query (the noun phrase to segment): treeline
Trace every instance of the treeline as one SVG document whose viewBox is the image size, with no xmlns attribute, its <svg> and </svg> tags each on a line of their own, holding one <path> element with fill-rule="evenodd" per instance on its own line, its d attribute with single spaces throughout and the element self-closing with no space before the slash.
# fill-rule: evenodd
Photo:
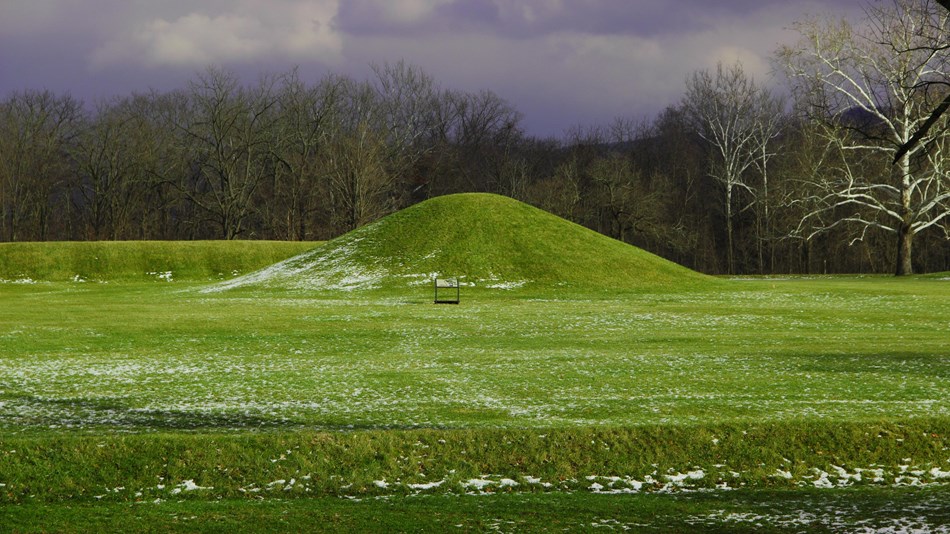
<svg viewBox="0 0 950 534">
<path fill-rule="evenodd" d="M 934 60 L 950 30 L 928 3 L 907 1 L 868 14 L 878 20 L 876 42 L 858 38 L 857 31 L 815 21 L 800 24 L 801 44 L 781 50 L 775 60 L 787 70 L 792 101 L 784 101 L 746 75 L 739 64 L 695 73 L 687 80 L 683 100 L 648 121 L 620 119 L 601 127 L 574 127 L 558 140 L 525 135 L 518 110 L 492 91 L 468 92 L 443 89 L 420 69 L 402 62 L 375 67 L 370 81 L 329 74 L 315 83 L 305 83 L 296 70 L 244 84 L 233 73 L 210 67 L 177 92 L 135 94 L 100 102 L 92 110 L 70 96 L 41 91 L 16 92 L 0 101 L 0 241 L 250 239 L 327 240 L 426 198 L 457 192 L 492 192 L 514 197 L 687 266 L 710 273 L 896 272 L 950 270 L 950 190 L 942 151 L 948 137 L 945 119 L 921 145 L 894 165 L 894 153 L 946 94 L 936 84 Z M 931 60 L 903 61 L 900 72 L 884 72 L 849 87 L 854 69 L 882 69 L 880 47 L 892 55 L 931 53 Z M 916 41 L 896 43 L 898 26 L 916 24 Z M 863 102 L 860 83 L 876 84 Z M 932 26 L 932 34 L 920 31 L 922 20 Z"/>
</svg>

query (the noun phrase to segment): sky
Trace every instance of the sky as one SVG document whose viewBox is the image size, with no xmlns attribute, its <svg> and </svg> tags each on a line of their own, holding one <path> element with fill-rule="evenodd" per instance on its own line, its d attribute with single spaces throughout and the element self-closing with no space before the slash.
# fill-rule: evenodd
<svg viewBox="0 0 950 534">
<path fill-rule="evenodd" d="M 314 82 L 330 72 L 366 79 L 371 75 L 370 65 L 403 60 L 424 70 L 443 88 L 474 92 L 489 88 L 522 112 L 525 132 L 537 136 L 561 136 L 569 127 L 607 124 L 615 118 L 648 119 L 681 100 L 689 73 L 737 61 L 760 83 L 773 84 L 770 58 L 778 46 L 798 40 L 790 25 L 808 16 L 834 15 L 860 20 L 865 0 L 403 0 L 0 0 L 0 98 L 18 90 L 43 89 L 70 94 L 87 102 L 154 89 L 164 91 L 180 88 L 211 64 L 233 71 L 250 84 L 262 74 L 277 74 L 298 65 L 303 79 Z"/>
</svg>

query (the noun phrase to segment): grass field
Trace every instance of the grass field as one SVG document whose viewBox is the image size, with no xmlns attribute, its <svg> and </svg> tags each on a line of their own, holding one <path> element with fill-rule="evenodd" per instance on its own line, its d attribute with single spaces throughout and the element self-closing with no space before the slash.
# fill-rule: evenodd
<svg viewBox="0 0 950 534">
<path fill-rule="evenodd" d="M 163 277 L 8 278 L 0 286 L 0 531 L 324 530 L 703 530 L 794 531 L 871 529 L 945 531 L 950 523 L 950 275 L 729 280 L 718 279 L 597 289 L 583 284 L 507 283 L 504 275 L 463 288 L 458 306 L 434 306 L 429 285 L 391 282 L 353 292 L 245 282 L 228 290 L 207 280 L 216 275 L 177 276 Z M 41 256 L 56 256 L 56 243 Z"/>
</svg>

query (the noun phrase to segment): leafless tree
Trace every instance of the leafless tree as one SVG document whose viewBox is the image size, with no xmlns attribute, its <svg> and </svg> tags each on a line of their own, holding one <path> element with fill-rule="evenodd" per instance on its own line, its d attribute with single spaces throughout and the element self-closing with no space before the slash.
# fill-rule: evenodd
<svg viewBox="0 0 950 534">
<path fill-rule="evenodd" d="M 219 227 L 222 239 L 233 239 L 242 234 L 247 220 L 252 215 L 254 195 L 260 185 L 274 171 L 270 152 L 276 119 L 277 98 L 274 78 L 264 78 L 255 86 L 241 86 L 235 74 L 215 68 L 210 68 L 191 82 L 188 94 L 189 112 L 176 126 L 183 132 L 186 145 L 180 148 L 190 151 L 194 169 L 193 182 L 181 184 L 181 191 Z"/>
<path fill-rule="evenodd" d="M 371 66 L 376 78 L 372 82 L 376 93 L 375 100 L 378 110 L 380 125 L 383 129 L 387 150 L 387 168 L 396 181 L 404 180 L 421 158 L 425 157 L 435 146 L 432 142 L 436 132 L 438 91 L 432 78 L 418 67 L 402 61 Z"/>
<path fill-rule="evenodd" d="M 754 198 L 756 192 L 747 174 L 758 165 L 764 172 L 769 156 L 767 144 L 777 133 L 778 122 L 772 120 L 776 107 L 775 100 L 767 90 L 758 86 L 744 71 L 740 63 L 725 68 L 720 62 L 714 75 L 707 71 L 697 71 L 688 80 L 684 106 L 698 135 L 711 147 L 715 155 L 709 174 L 722 186 L 724 193 L 723 203 L 727 237 L 727 262 L 729 273 L 735 273 L 735 243 L 733 225 L 733 215 L 749 208 L 751 203 L 736 210 L 734 198 L 737 190 L 744 190 Z"/>
<path fill-rule="evenodd" d="M 68 95 L 58 96 L 49 91 L 14 92 L 0 107 L 0 240 L 48 239 L 54 205 L 68 206 L 64 190 L 71 171 L 68 156 L 69 149 L 80 129 L 82 114 L 82 104 Z M 58 213 L 61 219 L 69 220 L 68 213 Z"/>
<path fill-rule="evenodd" d="M 78 212 L 88 227 L 88 236 L 94 239 L 116 239 L 133 237 L 134 213 L 141 213 L 149 187 L 141 181 L 146 178 L 142 165 L 149 148 L 143 141 L 141 118 L 127 98 L 100 102 L 93 117 L 87 123 L 78 137 L 72 152 L 77 168 L 73 190 L 78 192 L 76 199 Z"/>
<path fill-rule="evenodd" d="M 330 219 L 336 231 L 342 233 L 366 224 L 394 210 L 395 178 L 387 167 L 388 150 L 384 117 L 375 90 L 370 84 L 348 80 L 344 83 L 339 117 L 330 136 L 328 149 L 321 160 L 328 181 L 329 191 Z"/>
<path fill-rule="evenodd" d="M 846 21 L 824 22 L 814 18 L 796 25 L 802 39 L 795 47 L 785 47 L 778 53 L 793 83 L 794 94 L 805 106 L 811 119 L 821 124 L 823 137 L 842 154 L 841 165 L 811 182 L 813 209 L 805 215 L 801 227 L 812 235 L 846 225 L 856 229 L 852 243 L 863 240 L 872 228 L 897 236 L 896 275 L 913 274 L 913 237 L 927 228 L 945 226 L 950 212 L 950 184 L 943 167 L 942 155 L 946 126 L 929 130 L 919 143 L 900 154 L 894 167 L 887 166 L 928 118 L 935 104 L 945 96 L 930 82 L 947 78 L 948 69 L 943 51 L 950 35 L 950 16 L 927 1 L 897 0 L 892 5 L 868 8 L 866 24 L 858 30 Z"/>
<path fill-rule="evenodd" d="M 754 125 L 755 139 L 753 146 L 757 152 L 753 160 L 760 179 L 757 196 L 756 227 L 756 245 L 759 273 L 766 273 L 766 255 L 768 260 L 768 272 L 774 272 L 774 243 L 776 238 L 772 230 L 772 213 L 774 201 L 770 188 L 769 173 L 772 159 L 777 155 L 776 141 L 781 135 L 787 120 L 785 113 L 785 102 L 783 98 L 773 96 L 768 90 L 763 90 L 760 96 L 758 119 Z"/>
<path fill-rule="evenodd" d="M 300 78 L 296 68 L 283 76 L 278 98 L 279 114 L 271 151 L 276 160 L 270 193 L 272 227 L 279 238 L 297 240 L 312 239 L 316 230 L 310 223 L 317 211 L 329 208 L 323 201 L 328 189 L 321 161 L 328 149 L 335 122 L 338 118 L 343 79 L 336 76 L 329 76 L 314 85 L 307 85 Z"/>
<path fill-rule="evenodd" d="M 597 203 L 607 216 L 609 226 L 605 233 L 623 241 L 627 241 L 628 235 L 642 209 L 649 204 L 649 200 L 643 197 L 638 189 L 638 175 L 630 160 L 623 154 L 615 151 L 595 160 L 590 169 L 591 178 L 597 189 Z"/>
<path fill-rule="evenodd" d="M 948 93 L 940 103 L 936 106 L 931 114 L 917 129 L 913 134 L 910 139 L 898 148 L 894 156 L 894 163 L 899 162 L 903 155 L 916 146 L 928 134 L 930 129 L 937 123 L 950 106 L 950 93 Z M 945 10 L 950 11 L 950 0 L 936 0 Z M 924 85 L 936 84 L 941 85 L 947 85 L 945 81 L 925 81 Z M 944 43 L 938 52 L 946 53 L 950 45 Z M 936 24 L 937 30 L 940 31 L 939 15 Z M 925 3 L 924 11 L 932 12 Z M 897 52 L 906 52 L 906 50 L 897 50 Z M 931 22 L 935 19 L 931 17 Z"/>
</svg>

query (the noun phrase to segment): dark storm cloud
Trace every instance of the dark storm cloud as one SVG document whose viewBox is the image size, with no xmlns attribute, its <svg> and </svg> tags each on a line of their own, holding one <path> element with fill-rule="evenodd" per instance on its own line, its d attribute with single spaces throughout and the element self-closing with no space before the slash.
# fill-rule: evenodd
<svg viewBox="0 0 950 534">
<path fill-rule="evenodd" d="M 471 31 L 476 30 L 524 39 L 555 32 L 571 31 L 598 35 L 609 34 L 634 34 L 644 36 L 655 36 L 707 30 L 723 19 L 741 19 L 791 6 L 821 7 L 819 2 L 773 0 L 769 1 L 743 0 L 712 2 L 705 0 L 638 0 L 634 1 L 600 0 L 547 1 L 543 0 L 452 0 L 429 3 L 434 7 L 425 11 L 401 8 L 381 9 L 381 0 L 350 0 L 341 4 L 337 21 L 339 28 L 351 34 L 362 35 L 396 34 L 405 35 L 432 32 Z M 826 7 L 839 11 L 851 9 L 862 4 L 862 0 L 840 0 Z M 394 17 L 393 12 L 400 9 L 410 12 L 416 11 L 419 16 Z M 398 1 L 389 5 L 400 5 Z"/>
<path fill-rule="evenodd" d="M 740 61 L 759 81 L 768 78 L 770 55 L 779 43 L 795 39 L 787 26 L 806 15 L 830 11 L 859 18 L 863 0 L 668 1 L 656 0 L 168 0 L 160 2 L 113 0 L 12 0 L 0 2 L 0 96 L 18 89 L 32 88 L 68 92 L 85 100 L 151 89 L 178 89 L 208 64 L 225 66 L 251 82 L 262 72 L 274 73 L 299 64 L 304 78 L 317 79 L 329 70 L 359 77 L 368 76 L 368 63 L 404 60 L 422 67 L 445 87 L 471 91 L 491 88 L 525 114 L 525 127 L 530 133 L 556 135 L 575 123 L 600 124 L 618 116 L 649 116 L 681 98 L 685 77 L 694 70 L 714 67 L 717 61 Z"/>
</svg>

